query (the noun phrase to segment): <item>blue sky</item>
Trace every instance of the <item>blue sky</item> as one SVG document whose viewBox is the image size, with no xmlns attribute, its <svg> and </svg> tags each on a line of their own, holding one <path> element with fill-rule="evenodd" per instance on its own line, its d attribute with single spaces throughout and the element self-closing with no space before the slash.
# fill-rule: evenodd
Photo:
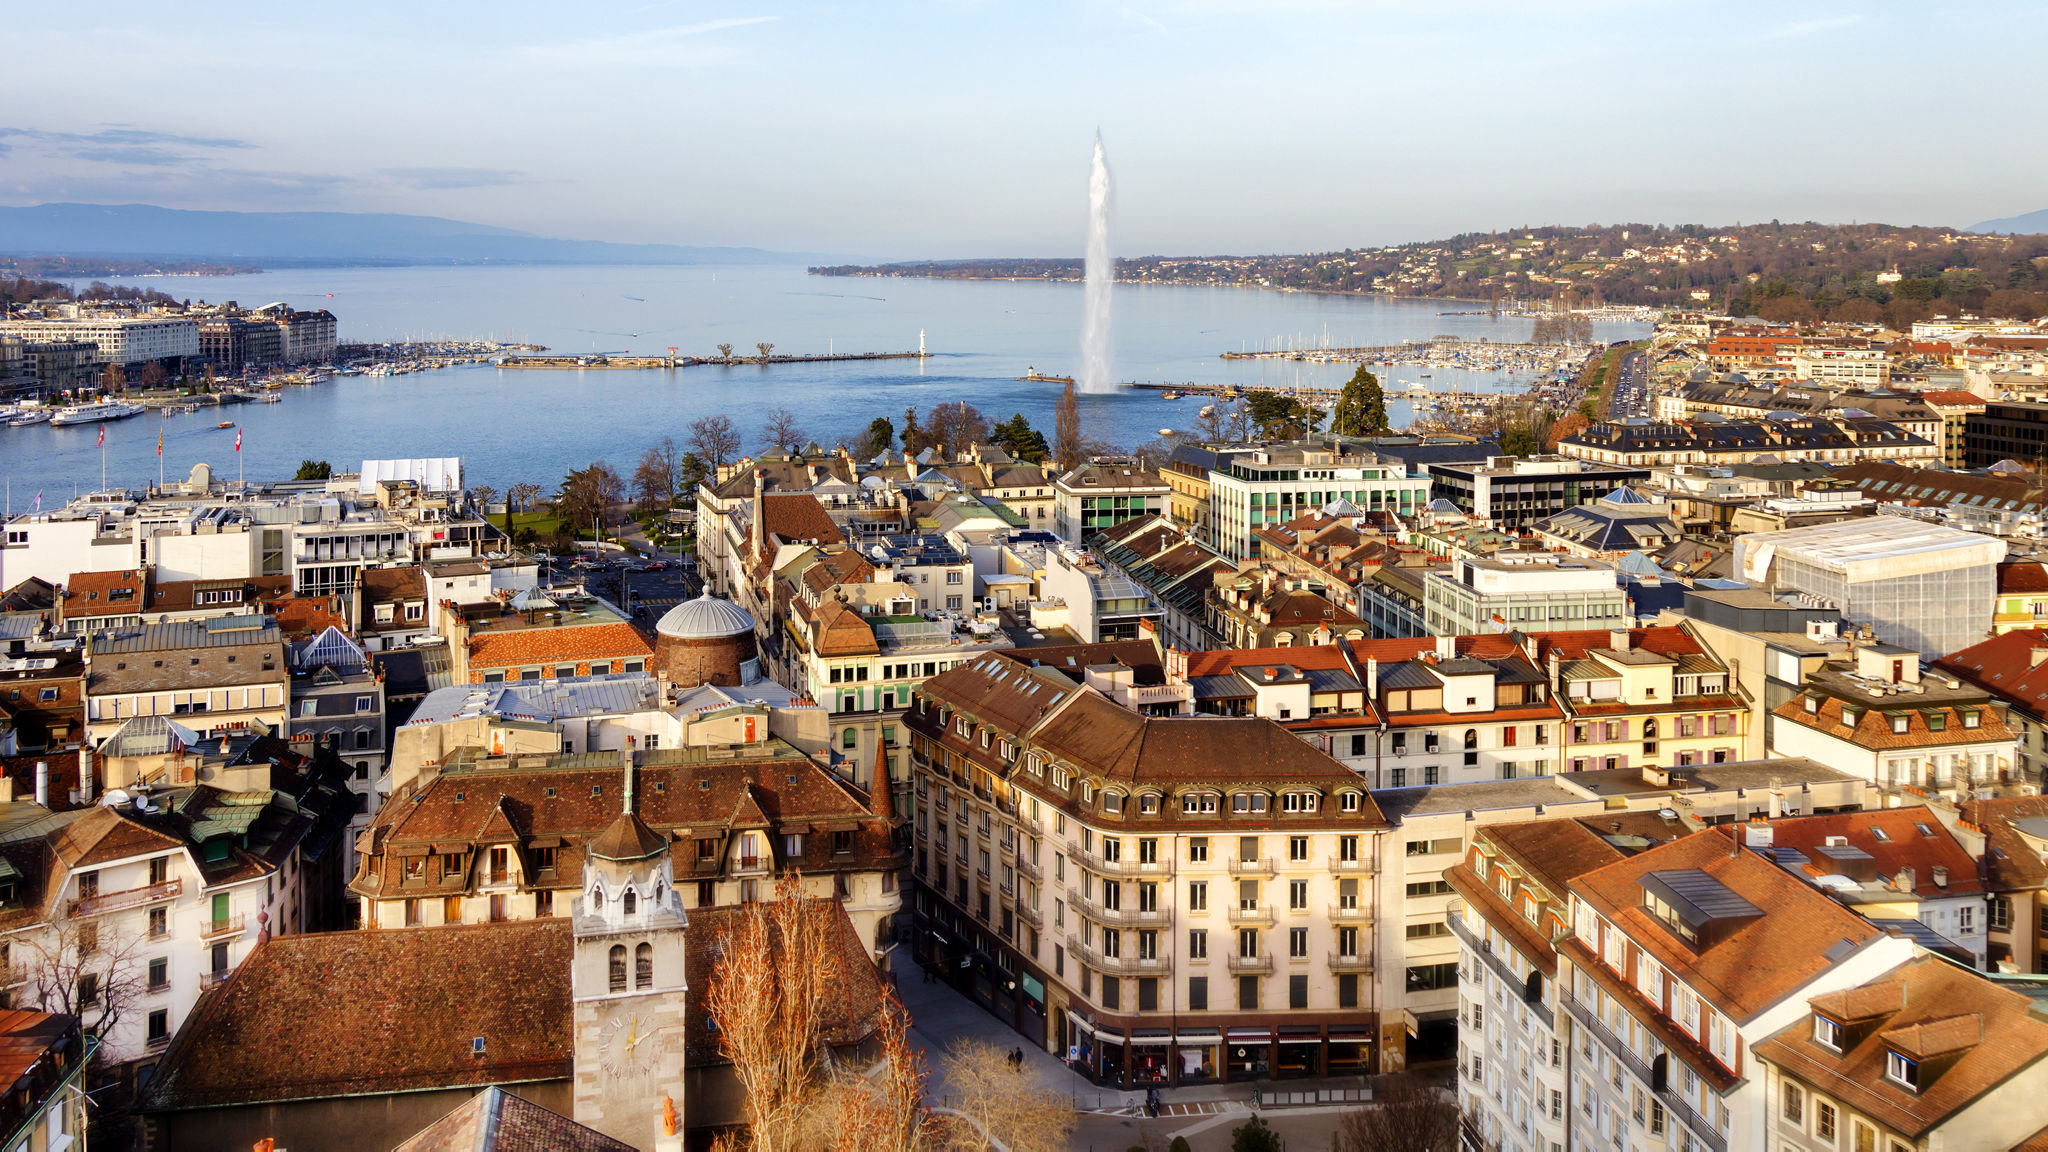
<svg viewBox="0 0 2048 1152">
<path fill-rule="evenodd" d="M 762 246 L 891 257 L 1080 254 L 1091 136 L 1102 130 L 1117 180 L 1116 248 L 1121 254 L 1295 251 L 1428 239 L 1467 229 L 1613 221 L 1722 223 L 1774 218 L 1962 225 L 2048 206 L 2048 166 L 2034 121 L 2048 4 L 1663 3 L 1652 0 L 1130 0 L 1111 2 L 937 0 L 841 4 L 347 2 L 336 4 L 12 5 L 0 78 L 0 202 L 142 202 L 189 208 L 396 211 L 442 215 L 575 238 Z"/>
</svg>

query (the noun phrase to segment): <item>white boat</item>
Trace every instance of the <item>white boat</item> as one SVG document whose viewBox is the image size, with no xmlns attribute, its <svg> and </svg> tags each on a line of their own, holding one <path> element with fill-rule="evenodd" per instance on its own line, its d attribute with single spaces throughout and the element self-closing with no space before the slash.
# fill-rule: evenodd
<svg viewBox="0 0 2048 1152">
<path fill-rule="evenodd" d="M 51 410 L 42 408 L 32 408 L 20 411 L 6 422 L 8 427 L 23 427 L 45 422 L 51 420 L 53 414 Z"/>
<path fill-rule="evenodd" d="M 278 403 L 282 401 L 282 395 L 277 392 L 273 391 L 262 394 L 256 398 L 259 402 L 266 403 Z"/>
<path fill-rule="evenodd" d="M 135 416 L 146 410 L 143 406 L 122 401 L 102 401 L 97 403 L 69 406 L 56 413 L 49 421 L 54 426 L 59 426 L 109 421 Z"/>
</svg>

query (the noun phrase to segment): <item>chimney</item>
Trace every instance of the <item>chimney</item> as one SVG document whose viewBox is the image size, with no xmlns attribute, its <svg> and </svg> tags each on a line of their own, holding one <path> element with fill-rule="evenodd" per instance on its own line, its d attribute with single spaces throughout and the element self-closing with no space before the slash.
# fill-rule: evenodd
<svg viewBox="0 0 2048 1152">
<path fill-rule="evenodd" d="M 34 801 L 37 806 L 48 807 L 49 770 L 47 761 L 37 760 L 35 767 L 35 786 Z"/>
<path fill-rule="evenodd" d="M 1937 888 L 1945 889 L 1948 885 L 1949 875 L 1949 869 L 1942 865 L 1932 866 L 1931 873 L 1933 882 Z"/>
<path fill-rule="evenodd" d="M 1377 696 L 1378 662 L 1376 657 L 1369 657 L 1366 666 L 1365 694 L 1368 702 L 1375 701 Z"/>
<path fill-rule="evenodd" d="M 765 513 L 764 500 L 766 484 L 766 469 L 756 468 L 754 472 L 752 519 L 752 537 L 756 556 L 766 555 L 765 528 Z"/>
<path fill-rule="evenodd" d="M 88 747 L 81 747 L 78 753 L 79 775 L 79 792 L 82 803 L 89 805 L 93 802 L 94 788 L 94 777 L 93 750 Z"/>
<path fill-rule="evenodd" d="M 1435 652 L 1439 659 L 1447 660 L 1455 657 L 1456 641 L 1456 636 L 1436 636 Z"/>
<path fill-rule="evenodd" d="M 1774 842 L 1774 827 L 1767 822 L 1756 821 L 1745 825 L 1745 837 L 1747 845 L 1754 849 L 1771 848 Z"/>
<path fill-rule="evenodd" d="M 1915 869 L 1911 867 L 1903 867 L 1898 870 L 1895 883 L 1899 891 L 1910 894 L 1916 891 L 1917 881 Z"/>
<path fill-rule="evenodd" d="M 1612 650 L 1620 652 L 1630 651 L 1631 645 L 1631 632 L 1625 629 L 1614 629 L 1609 632 L 1609 645 Z"/>
</svg>

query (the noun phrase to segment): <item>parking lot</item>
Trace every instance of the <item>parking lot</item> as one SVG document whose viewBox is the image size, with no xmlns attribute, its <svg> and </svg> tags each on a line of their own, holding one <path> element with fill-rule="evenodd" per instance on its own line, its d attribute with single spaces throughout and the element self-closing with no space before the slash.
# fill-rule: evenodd
<svg viewBox="0 0 2048 1152">
<path fill-rule="evenodd" d="M 549 582 L 582 581 L 589 591 L 614 603 L 638 623 L 651 627 L 669 608 L 698 593 L 701 587 L 694 570 L 694 557 L 664 555 L 657 558 L 611 557 L 597 562 L 583 559 L 554 558 L 543 577 Z"/>
</svg>

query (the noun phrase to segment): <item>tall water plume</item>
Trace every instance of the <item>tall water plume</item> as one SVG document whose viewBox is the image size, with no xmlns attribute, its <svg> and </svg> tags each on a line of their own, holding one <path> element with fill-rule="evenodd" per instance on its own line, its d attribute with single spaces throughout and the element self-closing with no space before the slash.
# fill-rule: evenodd
<svg viewBox="0 0 2048 1152">
<path fill-rule="evenodd" d="M 1080 390 L 1089 393 L 1112 393 L 1116 383 L 1112 367 L 1111 324 L 1111 288 L 1116 275 L 1108 238 L 1112 183 L 1100 132 L 1095 139 L 1089 184 L 1090 217 L 1085 258 L 1085 310 L 1082 346 L 1082 368 L 1079 380 Z"/>
</svg>

